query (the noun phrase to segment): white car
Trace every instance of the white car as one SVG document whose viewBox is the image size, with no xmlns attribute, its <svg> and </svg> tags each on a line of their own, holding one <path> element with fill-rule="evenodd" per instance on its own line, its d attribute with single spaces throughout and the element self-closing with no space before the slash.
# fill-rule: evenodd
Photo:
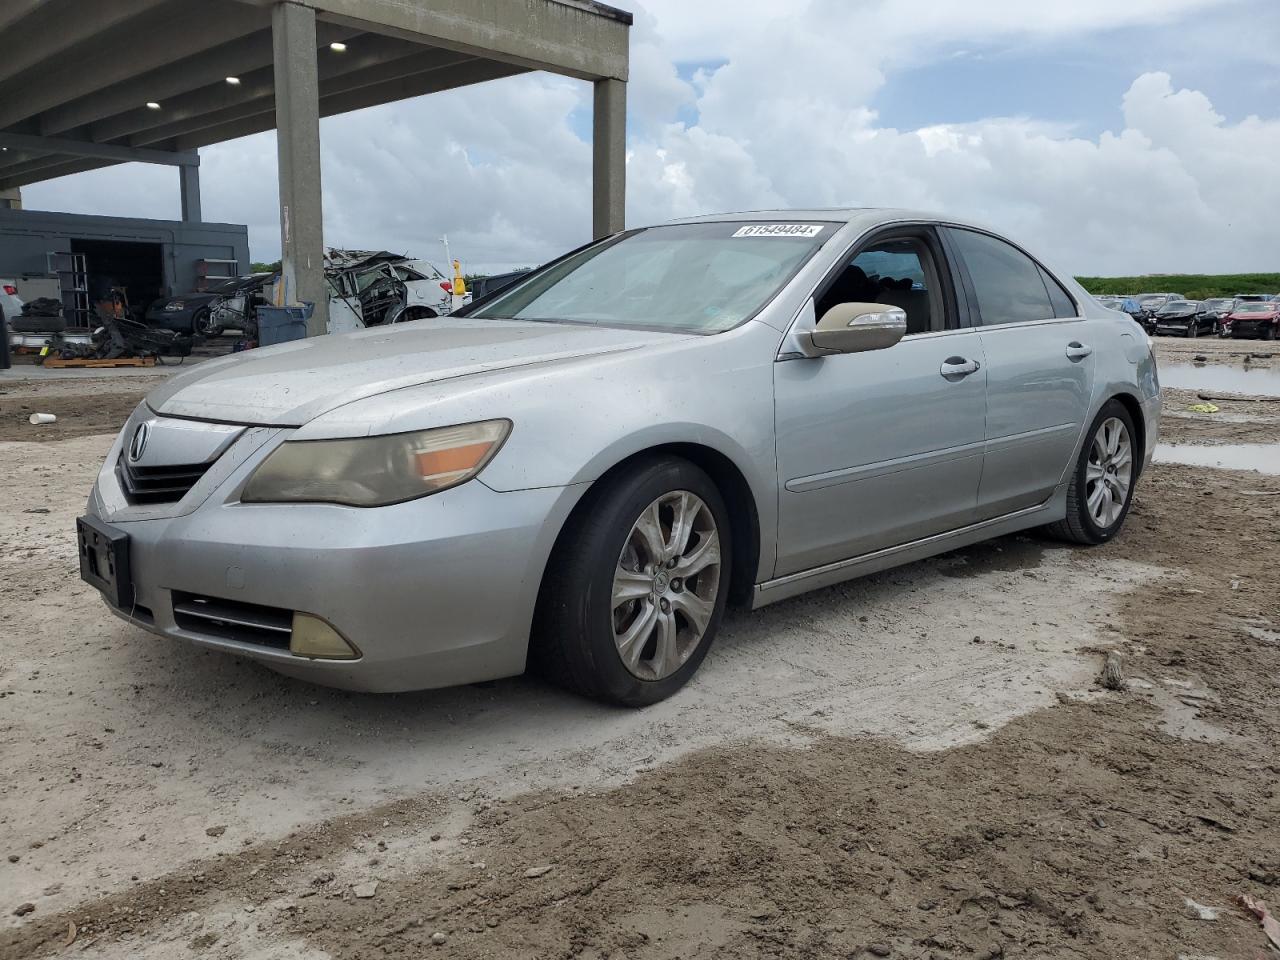
<svg viewBox="0 0 1280 960">
<path fill-rule="evenodd" d="M 0 278 L 0 318 L 9 321 L 20 315 L 23 307 L 23 300 L 18 296 L 16 280 L 8 278 Z"/>
<path fill-rule="evenodd" d="M 349 332 L 367 327 L 442 316 L 451 313 L 453 306 L 452 283 L 427 261 L 407 259 L 390 254 L 334 250 L 327 257 L 326 276 L 330 293 L 328 330 L 332 333 Z"/>
</svg>

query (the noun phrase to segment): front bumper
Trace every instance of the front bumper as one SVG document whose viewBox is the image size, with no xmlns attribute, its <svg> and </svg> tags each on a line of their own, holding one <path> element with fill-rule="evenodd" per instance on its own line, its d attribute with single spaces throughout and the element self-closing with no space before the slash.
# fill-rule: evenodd
<svg viewBox="0 0 1280 960">
<path fill-rule="evenodd" d="M 237 501 L 239 488 L 274 444 L 265 443 L 206 495 L 197 486 L 163 518 L 131 519 L 138 511 L 111 509 L 120 499 L 113 469 L 118 442 L 90 497 L 88 512 L 128 534 L 135 602 L 127 609 L 107 605 L 120 617 L 158 635 L 250 657 L 282 673 L 340 688 L 384 692 L 432 688 L 511 676 L 524 671 L 531 621 L 544 568 L 557 534 L 583 488 L 565 487 L 498 493 L 476 480 L 438 494 L 389 507 L 363 509 L 324 504 L 244 504 Z M 290 653 L 287 645 L 268 645 L 230 625 L 210 630 L 174 611 L 176 593 L 180 602 L 194 595 L 247 611 L 273 607 L 287 620 L 294 611 L 313 614 L 336 628 L 361 654 L 356 660 L 310 659 Z M 193 508 L 189 498 L 208 497 Z"/>
<path fill-rule="evenodd" d="M 1275 330 L 1277 325 L 1270 321 L 1247 321 L 1233 320 L 1229 326 L 1229 336 L 1233 337 L 1261 339 L 1268 328 Z"/>
</svg>

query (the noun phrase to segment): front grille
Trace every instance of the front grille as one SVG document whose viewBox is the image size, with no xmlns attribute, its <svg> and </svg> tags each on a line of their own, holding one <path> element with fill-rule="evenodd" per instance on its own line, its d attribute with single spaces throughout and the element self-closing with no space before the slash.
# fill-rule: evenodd
<svg viewBox="0 0 1280 960">
<path fill-rule="evenodd" d="M 268 606 L 174 591 L 172 596 L 175 621 L 178 627 L 191 632 L 223 639 L 287 650 L 291 642 L 292 611 Z"/>
<path fill-rule="evenodd" d="M 124 453 L 120 454 L 117 464 L 117 475 L 127 499 L 132 503 L 167 503 L 179 501 L 209 469 L 212 463 L 156 466 L 141 466 L 129 464 Z"/>
</svg>

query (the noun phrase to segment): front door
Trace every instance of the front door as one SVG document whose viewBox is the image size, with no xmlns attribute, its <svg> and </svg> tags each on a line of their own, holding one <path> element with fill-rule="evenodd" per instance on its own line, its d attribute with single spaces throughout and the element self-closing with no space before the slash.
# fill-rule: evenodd
<svg viewBox="0 0 1280 960">
<path fill-rule="evenodd" d="M 875 240 L 860 249 L 814 296 L 817 317 L 838 302 L 882 302 L 902 307 L 908 314 L 908 336 L 888 349 L 864 353 L 784 360 L 775 365 L 776 442 L 780 484 L 777 577 L 951 530 L 972 522 L 982 470 L 985 433 L 985 365 L 979 331 L 958 328 L 950 275 L 931 230 L 911 235 Z"/>
<path fill-rule="evenodd" d="M 1025 253 L 996 237 L 967 229 L 947 228 L 947 237 L 965 273 L 971 316 L 978 326 L 987 363 L 987 439 L 984 470 L 978 496 L 978 519 L 987 519 L 1038 505 L 1050 497 L 1057 485 L 1065 480 L 1089 410 L 1094 367 L 1088 320 L 1079 317 L 1076 304 L 1058 281 Z"/>
</svg>

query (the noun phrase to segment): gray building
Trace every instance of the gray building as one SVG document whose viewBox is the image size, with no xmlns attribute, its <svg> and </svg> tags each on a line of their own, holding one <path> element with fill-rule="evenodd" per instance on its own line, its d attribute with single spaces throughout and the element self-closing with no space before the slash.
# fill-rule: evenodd
<svg viewBox="0 0 1280 960">
<path fill-rule="evenodd" d="M 144 308 L 155 298 L 199 289 L 218 277 L 247 273 L 250 267 L 247 230 L 245 225 L 90 216 L 0 207 L 0 276 L 19 278 L 59 274 L 65 306 L 74 308 L 78 290 L 85 294 L 80 300 L 86 307 L 108 295 L 112 286 L 125 287 L 131 305 Z"/>
</svg>

